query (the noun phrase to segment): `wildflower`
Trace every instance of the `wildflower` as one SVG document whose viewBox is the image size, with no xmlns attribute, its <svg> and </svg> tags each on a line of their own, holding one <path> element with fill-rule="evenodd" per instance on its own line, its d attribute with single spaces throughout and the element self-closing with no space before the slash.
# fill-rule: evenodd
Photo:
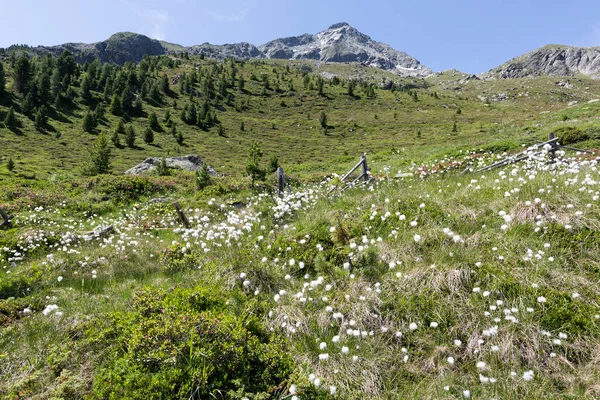
<svg viewBox="0 0 600 400">
<path fill-rule="evenodd" d="M 463 392 L 463 396 L 466 398 L 470 398 L 470 396 L 471 394 L 469 390 L 464 390 Z"/>
<path fill-rule="evenodd" d="M 337 391 L 336 387 L 334 386 L 329 386 L 329 390 L 331 395 L 335 395 Z"/>
<path fill-rule="evenodd" d="M 60 275 L 57 279 L 58 282 L 61 282 L 63 279 L 62 275 L 61 277 Z"/>
<path fill-rule="evenodd" d="M 335 335 L 332 339 L 332 342 L 336 343 L 339 342 L 340 338 L 337 334 L 336 337 Z"/>
</svg>

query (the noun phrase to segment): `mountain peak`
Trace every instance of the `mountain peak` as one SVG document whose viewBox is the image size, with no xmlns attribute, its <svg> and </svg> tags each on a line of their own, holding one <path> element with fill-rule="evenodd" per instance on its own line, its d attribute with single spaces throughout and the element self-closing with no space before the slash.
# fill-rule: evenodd
<svg viewBox="0 0 600 400">
<path fill-rule="evenodd" d="M 360 32 L 345 22 L 341 22 L 331 25 L 328 29 L 316 34 L 306 34 L 299 36 L 276 39 L 258 47 L 262 57 L 280 59 L 308 59 L 326 62 L 354 62 L 391 71 L 401 76 L 414 76 L 423 77 L 429 75 L 433 72 L 413 57 L 403 52 L 394 49 L 387 44 L 374 41 L 368 36 Z"/>
<path fill-rule="evenodd" d="M 334 24 L 329 27 L 328 29 L 331 30 L 340 28 L 345 27 L 350 27 L 350 25 L 348 23 L 344 22 L 340 22 L 335 24 Z"/>
</svg>

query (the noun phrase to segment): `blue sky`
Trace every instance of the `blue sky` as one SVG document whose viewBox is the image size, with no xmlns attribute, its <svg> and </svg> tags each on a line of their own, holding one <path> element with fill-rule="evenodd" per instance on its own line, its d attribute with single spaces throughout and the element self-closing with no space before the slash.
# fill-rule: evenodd
<svg viewBox="0 0 600 400">
<path fill-rule="evenodd" d="M 429 0 L 372 0 L 368 1 L 346 0 L 294 1 L 276 0 L 229 0 L 207 1 L 177 0 L 0 0 L 0 48 L 14 44 L 49 45 L 67 42 L 92 42 L 104 40 L 117 31 L 132 31 L 183 45 L 200 44 L 206 42 L 217 44 L 245 41 L 258 45 L 279 37 L 318 32 L 337 22 L 345 21 L 376 40 L 384 42 L 415 57 L 436 71 L 453 68 L 472 73 L 484 72 L 514 57 L 550 43 L 580 46 L 600 46 L 600 0 L 572 0 L 568 2 L 556 0 Z"/>
</svg>

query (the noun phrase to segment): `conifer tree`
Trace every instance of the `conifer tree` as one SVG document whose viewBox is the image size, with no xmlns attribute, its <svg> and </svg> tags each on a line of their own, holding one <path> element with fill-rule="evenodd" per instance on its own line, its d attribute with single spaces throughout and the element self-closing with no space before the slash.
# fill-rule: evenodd
<svg viewBox="0 0 600 400">
<path fill-rule="evenodd" d="M 203 161 L 201 170 L 196 172 L 196 185 L 199 190 L 201 190 L 207 187 L 210 183 L 210 176 L 206 162 L 204 162 Z"/>
<path fill-rule="evenodd" d="M 160 127 L 158 119 L 156 114 L 154 111 L 150 113 L 148 119 L 149 127 L 153 130 L 159 131 L 160 129 Z"/>
<path fill-rule="evenodd" d="M 89 109 L 88 110 L 85 115 L 82 123 L 83 125 L 83 129 L 84 131 L 89 133 L 93 133 L 97 125 L 96 121 Z"/>
<path fill-rule="evenodd" d="M 118 116 L 122 116 L 123 114 L 123 110 L 120 98 L 117 94 L 113 95 L 112 100 L 110 106 L 110 110 L 113 115 Z"/>
<path fill-rule="evenodd" d="M 31 74 L 31 65 L 29 59 L 24 53 L 17 61 L 14 68 L 13 80 L 14 90 L 18 93 L 26 93 L 29 86 Z"/>
<path fill-rule="evenodd" d="M 35 128 L 38 130 L 43 130 L 45 127 L 47 123 L 47 115 L 48 111 L 46 105 L 41 105 L 43 106 L 40 106 L 35 114 L 34 123 Z"/>
<path fill-rule="evenodd" d="M 114 129 L 111 135 L 111 140 L 115 146 L 115 147 L 120 148 L 121 146 L 120 138 L 118 130 Z"/>
<path fill-rule="evenodd" d="M 264 179 L 265 171 L 260 168 L 260 161 L 263 155 L 262 150 L 258 146 L 255 141 L 248 150 L 248 163 L 245 167 L 245 171 L 251 178 L 251 185 L 254 189 L 254 184 L 256 180 Z"/>
<path fill-rule="evenodd" d="M 179 145 L 183 145 L 184 143 L 184 137 L 182 133 L 180 132 L 178 132 L 176 136 L 176 141 Z"/>
<path fill-rule="evenodd" d="M 2 62 L 0 62 L 0 98 L 3 98 L 6 94 L 6 87 L 5 89 L 6 83 L 6 78 L 4 74 L 4 68 Z"/>
<path fill-rule="evenodd" d="M 136 135 L 134 127 L 130 124 L 127 128 L 126 133 L 126 145 L 130 148 L 134 148 L 135 146 Z"/>
<path fill-rule="evenodd" d="M 17 126 L 18 121 L 15 114 L 14 109 L 15 108 L 11 106 L 9 109 L 7 114 L 4 120 L 4 125 L 7 127 L 12 128 Z"/>
<path fill-rule="evenodd" d="M 111 159 L 111 151 L 108 140 L 102 131 L 98 136 L 90 152 L 90 156 L 89 165 L 85 168 L 84 172 L 89 175 L 105 174 L 110 172 L 111 168 L 110 157 Z"/>
<path fill-rule="evenodd" d="M 146 127 L 145 131 L 144 132 L 144 141 L 146 144 L 150 144 L 154 142 L 154 133 L 153 131 L 150 127 Z"/>
</svg>

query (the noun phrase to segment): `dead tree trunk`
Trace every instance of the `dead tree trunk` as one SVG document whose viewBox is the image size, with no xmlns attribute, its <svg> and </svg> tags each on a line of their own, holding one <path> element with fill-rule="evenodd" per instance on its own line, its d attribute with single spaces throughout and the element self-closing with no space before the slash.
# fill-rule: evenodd
<svg viewBox="0 0 600 400">
<path fill-rule="evenodd" d="M 177 213 L 179 218 L 186 229 L 190 229 L 190 225 L 189 221 L 185 215 L 178 202 L 171 203 L 175 209 Z"/>
</svg>

